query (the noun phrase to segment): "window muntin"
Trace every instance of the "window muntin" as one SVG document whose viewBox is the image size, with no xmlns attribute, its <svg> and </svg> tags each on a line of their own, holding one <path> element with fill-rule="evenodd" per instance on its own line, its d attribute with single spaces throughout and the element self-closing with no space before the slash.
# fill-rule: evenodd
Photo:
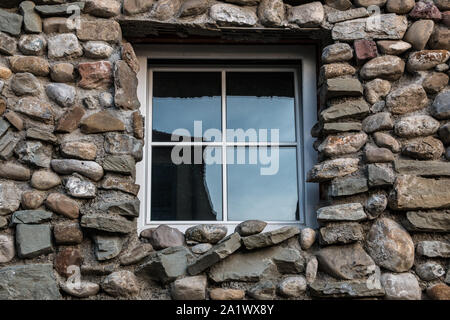
<svg viewBox="0 0 450 320">
<path fill-rule="evenodd" d="M 183 72 L 185 83 L 188 75 L 194 74 L 197 80 L 199 74 L 221 72 L 221 125 L 217 128 L 225 133 L 229 124 L 233 129 L 268 129 L 268 142 L 261 143 L 256 139 L 232 140 L 232 136 L 223 135 L 221 139 L 209 140 L 205 138 L 187 142 L 170 141 L 170 134 L 162 140 L 156 122 L 159 118 L 152 112 L 152 117 L 149 152 L 163 146 L 170 148 L 179 145 L 203 146 L 203 152 L 209 147 L 218 147 L 221 151 L 223 161 L 221 168 L 222 173 L 221 188 L 216 168 L 205 165 L 203 181 L 209 197 L 197 197 L 203 199 L 203 204 L 197 199 L 193 201 L 191 191 L 184 195 L 185 205 L 181 205 L 180 196 L 172 199 L 178 209 L 173 209 L 175 205 L 170 205 L 171 214 L 160 214 L 165 211 L 153 206 L 159 201 L 153 201 L 153 197 L 160 197 L 157 190 L 162 186 L 152 180 L 150 194 L 151 211 L 147 218 L 147 223 L 157 222 L 173 224 L 180 223 L 188 224 L 197 221 L 216 221 L 220 223 L 237 223 L 249 219 L 259 219 L 279 223 L 302 222 L 301 208 L 302 188 L 300 172 L 303 168 L 301 163 L 300 126 L 298 100 L 298 68 L 279 67 L 275 68 L 187 68 L 155 67 L 150 69 L 150 104 L 150 110 L 161 109 L 159 97 L 155 99 L 154 90 L 158 78 L 170 79 Z M 257 165 L 245 165 L 237 170 L 240 165 L 226 164 L 231 149 L 248 149 L 262 147 L 279 147 L 281 170 L 276 175 L 259 178 L 253 173 L 261 167 Z M 254 84 L 266 82 L 277 85 L 258 89 L 251 85 L 247 93 L 238 87 L 242 80 L 253 79 Z M 253 185 L 254 189 L 236 193 L 232 185 L 239 185 L 239 179 L 247 169 L 248 184 Z M 280 143 L 271 140 L 270 129 L 279 127 L 282 138 Z M 253 210 L 245 211 L 245 201 L 256 201 L 257 196 L 263 199 Z M 171 112 L 177 116 L 186 115 L 191 122 L 209 118 L 197 119 L 188 112 Z M 181 101 L 192 100 L 194 95 L 201 95 L 194 89 L 195 94 L 186 93 Z M 194 208 L 207 208 L 211 208 L 211 213 L 195 212 Z M 239 112 L 243 113 L 241 119 L 248 119 L 247 124 L 237 121 Z M 177 125 L 166 126 L 165 135 L 171 129 L 176 129 Z M 272 199 L 268 206 L 259 206 L 268 199 Z M 202 171 L 195 165 L 191 165 L 191 171 Z M 170 194 L 180 194 L 173 185 Z M 158 168 L 153 162 L 150 172 Z M 216 102 L 209 105 L 216 109 Z M 172 172 L 168 179 L 175 179 Z M 213 90 L 209 88 L 204 91 L 209 93 Z M 239 103 L 237 98 L 246 98 Z M 192 136 L 193 131 L 186 125 Z M 237 85 L 230 84 L 233 79 Z M 283 84 L 282 88 L 277 88 L 279 84 Z M 212 127 L 208 125 L 202 131 Z M 186 171 L 186 168 L 178 167 L 182 170 Z M 226 91 L 228 85 L 231 91 Z M 172 164 L 172 170 L 177 167 Z"/>
</svg>

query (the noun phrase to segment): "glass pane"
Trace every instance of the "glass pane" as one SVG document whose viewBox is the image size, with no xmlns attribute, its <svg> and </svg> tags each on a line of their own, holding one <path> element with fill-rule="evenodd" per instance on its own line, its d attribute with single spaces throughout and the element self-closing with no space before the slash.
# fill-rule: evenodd
<svg viewBox="0 0 450 320">
<path fill-rule="evenodd" d="M 227 141 L 276 141 L 277 137 L 272 134 L 270 129 L 279 129 L 279 141 L 286 142 L 291 142 L 295 141 L 295 107 L 294 72 L 228 72 L 227 77 L 227 129 L 242 129 L 246 131 L 250 129 L 253 133 L 258 133 L 257 138 L 249 132 L 248 136 L 245 138 L 240 137 L 236 138 L 227 132 Z M 259 129 L 267 129 L 267 139 L 259 133 Z"/>
<path fill-rule="evenodd" d="M 174 141 L 191 141 L 194 136 L 200 141 L 204 132 L 209 129 L 221 130 L 221 72 L 153 72 L 153 141 L 171 141 L 171 137 L 173 133 L 178 138 Z M 200 121 L 201 126 L 197 126 L 196 131 L 194 131 L 194 121 Z M 220 139 L 208 138 L 203 141 L 217 141 Z M 175 129 L 184 129 L 184 130 L 174 133 Z"/>
<path fill-rule="evenodd" d="M 222 171 L 221 160 L 222 154 L 220 148 L 202 147 L 183 147 L 156 147 L 152 148 L 151 220 L 156 221 L 169 220 L 173 221 L 192 220 L 222 220 Z M 213 164 L 214 159 L 219 161 Z"/>
<path fill-rule="evenodd" d="M 296 148 L 235 147 L 227 149 L 228 213 L 228 221 L 241 221 L 251 219 L 257 219 L 267 221 L 292 221 L 299 220 L 298 203 L 297 165 Z"/>
</svg>

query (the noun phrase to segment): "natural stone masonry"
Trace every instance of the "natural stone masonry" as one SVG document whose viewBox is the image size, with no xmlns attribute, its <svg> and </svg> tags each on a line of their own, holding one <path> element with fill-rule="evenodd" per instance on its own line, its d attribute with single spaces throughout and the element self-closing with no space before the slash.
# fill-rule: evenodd
<svg viewBox="0 0 450 320">
<path fill-rule="evenodd" d="M 41 0 L 33 1 L 5 0 L 0 2 L 0 265 L 0 299 L 147 299 L 151 298 L 235 300 L 252 299 L 358 298 L 393 299 L 449 299 L 450 168 L 449 9 L 448 1 L 368 0 L 283 1 L 279 0 L 87 0 L 83 1 Z M 216 224 L 195 225 L 184 232 L 162 224 L 136 235 L 136 221 L 141 218 L 139 192 L 146 187 L 136 184 L 136 164 L 144 158 L 145 119 L 138 109 L 146 101 L 139 101 L 137 93 L 139 65 L 131 40 L 159 42 L 161 38 L 196 42 L 198 37 L 221 43 L 263 44 L 306 39 L 317 46 L 317 71 L 318 121 L 311 130 L 318 161 L 308 169 L 307 181 L 321 184 L 320 204 L 315 213 L 320 227 L 314 229 L 295 226 L 275 228 L 269 223 L 257 220 L 243 221 L 235 230 Z M 69 265 L 80 266 L 82 279 L 78 285 L 66 279 Z M 81 20 L 73 24 L 71 5 L 80 10 Z M 372 14 L 371 5 L 379 6 L 380 15 Z M 304 112 L 316 112 L 315 106 L 308 106 Z"/>
</svg>

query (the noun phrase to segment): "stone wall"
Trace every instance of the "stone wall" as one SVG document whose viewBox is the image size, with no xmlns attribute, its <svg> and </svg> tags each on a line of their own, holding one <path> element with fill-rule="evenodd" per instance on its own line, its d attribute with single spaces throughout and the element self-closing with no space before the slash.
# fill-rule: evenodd
<svg viewBox="0 0 450 320">
<path fill-rule="evenodd" d="M 33 1 L 3 0 L 0 5 L 0 250 L 0 299 L 187 299 L 308 299 L 312 298 L 449 299 L 450 215 L 450 99 L 448 79 L 450 4 L 448 0 L 420 1 L 406 0 L 328 0 L 321 2 L 266 0 L 143 0 Z M 320 99 L 320 120 L 311 131 L 320 154 L 317 165 L 309 171 L 308 182 L 321 183 L 322 201 L 317 217 L 321 227 L 317 230 L 288 227 L 265 233 L 263 221 L 245 221 L 228 237 L 225 227 L 202 225 L 191 228 L 184 234 L 165 225 L 136 234 L 136 220 L 139 214 L 138 186 L 135 182 L 135 164 L 142 159 L 144 128 L 136 94 L 138 65 L 132 46 L 124 39 L 157 37 L 168 33 L 189 36 L 272 42 L 284 36 L 321 39 L 322 50 L 318 88 Z"/>
</svg>

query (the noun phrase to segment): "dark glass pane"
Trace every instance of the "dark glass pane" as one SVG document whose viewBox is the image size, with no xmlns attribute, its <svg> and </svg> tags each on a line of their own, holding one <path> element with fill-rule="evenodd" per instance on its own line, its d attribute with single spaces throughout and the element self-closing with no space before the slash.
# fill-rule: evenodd
<svg viewBox="0 0 450 320">
<path fill-rule="evenodd" d="M 267 221 L 292 221 L 299 220 L 298 205 L 297 162 L 296 149 L 290 148 L 236 147 L 227 149 L 227 162 L 232 164 L 227 164 L 228 198 L 228 221 L 242 221 L 250 219 L 257 219 Z M 267 156 L 261 159 L 261 154 Z M 261 168 L 267 168 L 263 172 Z"/>
<path fill-rule="evenodd" d="M 221 72 L 153 72 L 153 141 L 171 141 L 171 136 L 175 129 L 185 129 L 189 132 L 176 134 L 189 137 L 189 142 L 193 136 L 200 140 L 203 133 L 208 129 L 213 128 L 221 131 Z M 194 130 L 194 121 L 202 121 L 202 127 L 198 134 Z M 217 141 L 217 139 L 203 139 L 206 141 Z"/>
<path fill-rule="evenodd" d="M 242 129 L 245 131 L 255 129 L 257 133 L 259 129 L 267 129 L 267 140 L 272 141 L 276 140 L 270 133 L 270 129 L 279 129 L 279 140 L 283 142 L 290 142 L 295 141 L 295 103 L 294 74 L 291 72 L 227 72 L 227 129 Z M 235 138 L 228 133 L 226 138 L 230 141 L 256 141 L 255 137 L 239 138 Z M 265 141 L 266 139 L 258 134 L 258 141 Z"/>
<path fill-rule="evenodd" d="M 213 157 L 221 159 L 221 148 L 189 147 L 153 147 L 152 153 L 151 220 L 155 221 L 170 220 L 176 221 L 189 220 L 222 220 L 222 164 L 205 164 Z M 177 156 L 179 156 L 186 160 L 181 164 Z M 206 161 L 200 162 L 204 153 Z"/>
</svg>

